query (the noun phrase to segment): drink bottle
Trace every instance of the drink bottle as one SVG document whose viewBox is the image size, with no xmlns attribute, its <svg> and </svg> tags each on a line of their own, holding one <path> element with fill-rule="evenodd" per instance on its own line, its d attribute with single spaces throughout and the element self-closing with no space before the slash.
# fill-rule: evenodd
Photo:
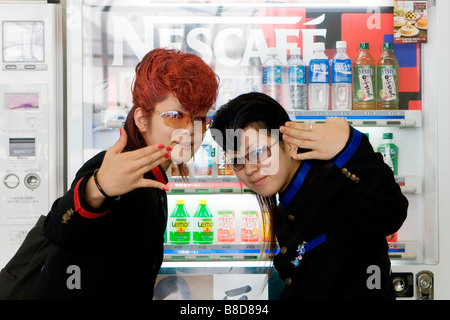
<svg viewBox="0 0 450 320">
<path fill-rule="evenodd" d="M 346 41 L 336 41 L 336 47 L 337 53 L 331 62 L 332 76 L 332 110 L 352 110 L 352 66 L 351 61 L 346 52 Z"/>
<path fill-rule="evenodd" d="M 217 217 L 218 219 L 218 242 L 235 242 L 235 226 L 234 211 L 232 210 L 220 210 Z"/>
<path fill-rule="evenodd" d="M 278 52 L 276 48 L 268 48 L 268 59 L 263 63 L 262 70 L 262 89 L 264 93 L 270 96 L 281 104 L 282 98 L 282 68 L 283 70 L 281 61 L 277 58 Z"/>
<path fill-rule="evenodd" d="M 244 242 L 258 242 L 258 236 L 259 232 L 258 225 L 258 211 L 248 210 L 249 211 L 245 210 L 241 212 L 241 241 Z"/>
<path fill-rule="evenodd" d="M 377 62 L 377 66 L 376 70 L 377 76 L 377 97 L 376 101 L 377 105 L 377 110 L 398 110 L 399 104 L 399 80 L 398 76 L 399 66 L 397 59 L 392 48 L 392 43 L 386 42 L 382 45 L 383 50 Z"/>
<path fill-rule="evenodd" d="M 301 52 L 301 48 L 294 48 L 290 50 L 291 56 L 287 64 L 287 74 L 289 89 L 289 109 L 298 109 L 307 110 L 307 66 L 305 62 L 300 58 Z"/>
<path fill-rule="evenodd" d="M 353 110 L 376 110 L 376 99 L 375 94 L 376 90 L 375 75 L 375 63 L 369 51 L 369 43 L 359 43 L 359 51 L 353 65 Z"/>
<path fill-rule="evenodd" d="M 377 151 L 381 153 L 383 156 L 384 161 L 393 171 L 394 175 L 398 175 L 398 162 L 399 148 L 394 144 L 393 135 L 392 133 L 383 133 L 383 138 L 382 143 L 377 149 Z"/>
<path fill-rule="evenodd" d="M 324 52 L 325 50 L 325 43 L 314 43 L 313 48 L 314 53 L 312 58 L 309 63 L 309 73 L 308 96 L 309 110 L 329 110 L 329 71 L 330 67 L 328 59 Z"/>
<path fill-rule="evenodd" d="M 168 220 L 168 224 L 169 240 L 171 244 L 189 244 L 191 239 L 191 232 L 189 226 L 189 215 L 184 205 L 184 200 L 176 200 L 176 205 L 170 216 Z"/>
<path fill-rule="evenodd" d="M 213 217 L 207 205 L 207 200 L 199 200 L 199 205 L 194 215 L 192 220 L 193 242 L 196 244 L 212 244 L 214 239 L 214 233 L 213 229 L 214 225 L 213 221 Z"/>
</svg>

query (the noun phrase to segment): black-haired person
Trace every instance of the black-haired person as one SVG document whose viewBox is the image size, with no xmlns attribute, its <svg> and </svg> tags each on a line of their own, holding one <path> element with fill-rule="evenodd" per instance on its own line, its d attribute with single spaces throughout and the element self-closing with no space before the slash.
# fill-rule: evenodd
<svg viewBox="0 0 450 320">
<path fill-rule="evenodd" d="M 385 237 L 397 231 L 406 218 L 408 202 L 395 181 L 392 171 L 384 163 L 381 155 L 374 152 L 366 136 L 352 127 L 343 119 L 329 119 L 323 124 L 305 124 L 286 127 L 289 117 L 285 110 L 273 99 L 261 93 L 250 93 L 239 96 L 230 101 L 216 112 L 211 129 L 212 135 L 223 148 L 231 160 L 230 164 L 239 180 L 255 192 L 263 214 L 267 214 L 270 222 L 270 249 L 274 248 L 278 242 L 280 251 L 275 257 L 273 263 L 286 285 L 281 294 L 281 299 L 395 299 L 390 274 L 390 261 L 388 255 L 388 247 Z M 298 155 L 298 147 L 313 150 Z M 283 133 L 275 129 L 280 129 L 291 136 L 283 140 Z M 321 160 L 303 160 L 314 158 Z"/>
</svg>

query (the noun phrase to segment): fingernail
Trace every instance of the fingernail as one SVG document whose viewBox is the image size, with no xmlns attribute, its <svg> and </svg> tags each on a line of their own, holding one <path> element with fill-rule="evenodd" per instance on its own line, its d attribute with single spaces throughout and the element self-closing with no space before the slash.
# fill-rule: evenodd
<svg viewBox="0 0 450 320">
<path fill-rule="evenodd" d="M 163 190 L 168 191 L 169 191 L 169 187 L 167 186 L 165 186 L 164 185 Z"/>
<path fill-rule="evenodd" d="M 166 158 L 167 160 L 170 156 L 170 154 L 167 154 L 163 156 Z"/>
<path fill-rule="evenodd" d="M 159 144 L 158 147 L 160 149 L 162 149 L 164 146 L 164 144 Z"/>
<path fill-rule="evenodd" d="M 124 129 L 120 128 L 120 137 L 123 133 L 123 130 Z"/>
<path fill-rule="evenodd" d="M 169 146 L 167 146 L 166 149 L 167 151 L 171 151 L 173 149 Z"/>
</svg>

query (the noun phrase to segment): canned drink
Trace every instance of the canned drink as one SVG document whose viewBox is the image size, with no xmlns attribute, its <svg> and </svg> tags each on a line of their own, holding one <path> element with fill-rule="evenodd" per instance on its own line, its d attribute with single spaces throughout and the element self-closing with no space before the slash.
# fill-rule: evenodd
<svg viewBox="0 0 450 320">
<path fill-rule="evenodd" d="M 258 226 L 258 211 L 242 211 L 241 214 L 241 241 L 244 242 L 258 242 L 258 235 L 259 231 Z"/>
</svg>

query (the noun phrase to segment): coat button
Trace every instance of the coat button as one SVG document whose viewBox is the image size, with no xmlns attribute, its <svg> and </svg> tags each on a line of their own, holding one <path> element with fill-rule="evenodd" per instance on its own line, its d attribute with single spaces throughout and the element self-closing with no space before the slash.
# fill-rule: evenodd
<svg viewBox="0 0 450 320">
<path fill-rule="evenodd" d="M 67 224 L 69 220 L 70 220 L 74 213 L 74 210 L 71 208 L 66 211 L 66 213 L 62 216 L 62 220 L 61 223 L 63 224 Z"/>
<path fill-rule="evenodd" d="M 292 222 L 296 221 L 295 220 L 295 217 L 292 215 L 288 215 L 288 219 Z"/>
<path fill-rule="evenodd" d="M 292 279 L 289 277 L 287 277 L 285 281 L 287 286 L 290 286 L 292 283 Z"/>
<path fill-rule="evenodd" d="M 282 247 L 280 251 L 280 253 L 284 255 L 287 251 L 287 247 Z"/>
</svg>

